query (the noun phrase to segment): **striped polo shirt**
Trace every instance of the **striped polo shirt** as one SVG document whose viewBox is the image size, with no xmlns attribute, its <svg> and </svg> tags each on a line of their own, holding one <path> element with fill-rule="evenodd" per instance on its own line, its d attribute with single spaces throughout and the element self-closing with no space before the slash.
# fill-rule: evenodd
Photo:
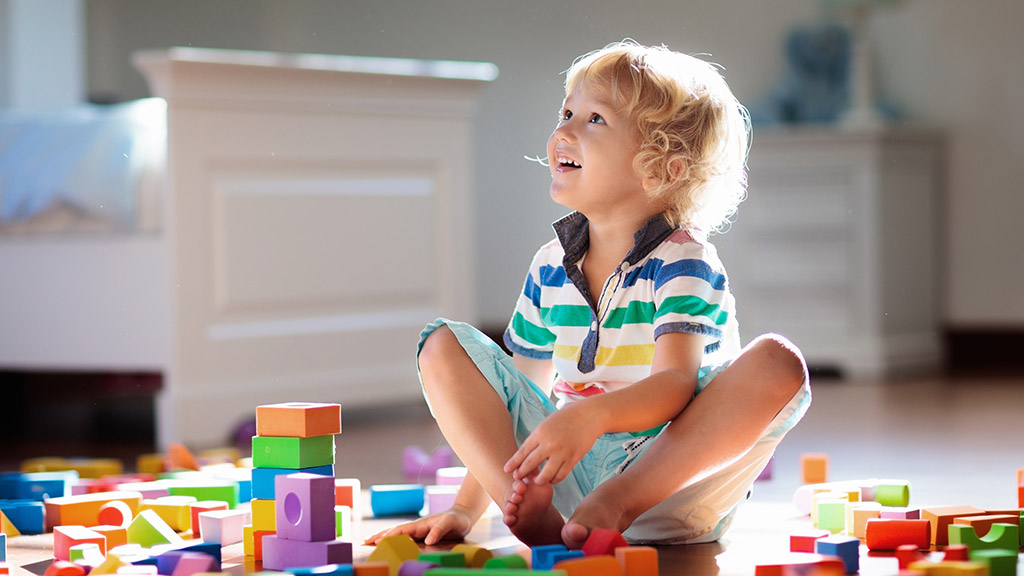
<svg viewBox="0 0 1024 576">
<path fill-rule="evenodd" d="M 514 353 L 537 359 L 552 359 L 558 376 L 553 389 L 560 406 L 575 399 L 617 389 L 650 376 L 656 337 L 668 332 L 694 333 L 704 336 L 704 368 L 735 356 L 740 349 L 734 299 L 729 289 L 728 279 L 714 247 L 698 232 L 672 228 L 660 214 L 653 218 L 634 234 L 634 246 L 614 274 L 607 279 L 602 294 L 591 295 L 580 267 L 589 245 L 588 220 L 577 211 L 553 224 L 557 238 L 540 248 L 532 262 L 514 314 L 504 335 L 505 345 Z"/>
</svg>

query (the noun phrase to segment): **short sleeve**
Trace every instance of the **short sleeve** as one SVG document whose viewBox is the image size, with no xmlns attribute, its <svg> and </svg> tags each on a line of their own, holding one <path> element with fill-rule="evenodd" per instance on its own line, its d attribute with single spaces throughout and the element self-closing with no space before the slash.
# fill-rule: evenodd
<svg viewBox="0 0 1024 576">
<path fill-rule="evenodd" d="M 515 310 L 504 335 L 504 343 L 509 350 L 516 354 L 535 359 L 551 359 L 556 335 L 546 327 L 543 319 L 542 288 L 545 278 L 549 278 L 561 269 L 561 265 L 554 266 L 549 261 L 553 256 L 551 252 L 556 247 L 549 243 L 540 249 L 534 257 L 516 305 Z"/>
</svg>

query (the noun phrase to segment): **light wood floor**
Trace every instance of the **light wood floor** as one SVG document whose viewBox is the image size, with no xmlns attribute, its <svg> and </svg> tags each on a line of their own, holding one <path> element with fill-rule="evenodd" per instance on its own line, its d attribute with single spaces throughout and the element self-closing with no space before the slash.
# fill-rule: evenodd
<svg viewBox="0 0 1024 576">
<path fill-rule="evenodd" d="M 911 481 L 911 507 L 967 504 L 990 509 L 1017 508 L 1016 470 L 1024 465 L 1024 376 L 1003 376 L 906 378 L 883 381 L 846 381 L 815 379 L 812 385 L 814 400 L 806 417 L 781 444 L 772 466 L 772 478 L 755 484 L 753 496 L 721 543 L 659 548 L 661 575 L 752 575 L 755 565 L 787 552 L 789 533 L 810 527 L 810 520 L 798 515 L 790 500 L 799 483 L 799 456 L 806 452 L 824 452 L 830 456 L 830 480 L 869 478 L 896 478 Z M 444 441 L 424 407 L 418 405 L 387 410 L 344 412 L 343 434 L 338 437 L 337 476 L 361 478 L 364 488 L 374 484 L 413 481 L 431 482 L 432 478 L 406 478 L 402 470 L 401 449 L 414 444 L 431 451 Z M 47 564 L 47 535 L 9 541 L 9 560 L 15 564 L 14 573 L 43 573 Z M 485 517 L 475 528 L 468 541 L 505 553 L 529 554 L 507 531 L 496 517 Z M 869 554 L 862 546 L 861 575 L 897 574 L 896 559 L 886 554 Z M 252 572 L 260 568 L 242 556 L 240 544 L 225 549 L 225 568 L 234 573 Z M 357 532 L 363 536 L 390 526 L 401 519 L 368 519 L 357 524 Z M 356 546 L 356 559 L 367 558 L 372 548 Z"/>
</svg>

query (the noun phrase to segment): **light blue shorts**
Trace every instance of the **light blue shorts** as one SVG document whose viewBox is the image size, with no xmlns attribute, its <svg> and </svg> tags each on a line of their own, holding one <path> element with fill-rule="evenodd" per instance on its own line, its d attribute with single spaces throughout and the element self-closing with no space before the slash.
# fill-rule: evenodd
<svg viewBox="0 0 1024 576">
<path fill-rule="evenodd" d="M 638 517 L 624 535 L 631 543 L 669 544 L 717 541 L 729 526 L 737 508 L 747 497 L 754 481 L 767 464 L 780 440 L 802 417 L 811 402 L 810 387 L 805 376 L 804 385 L 776 417 L 752 449 L 739 460 L 678 492 Z M 513 358 L 488 337 L 471 325 L 441 318 L 427 325 L 421 334 L 417 354 L 428 336 L 441 325 L 448 325 L 466 352 L 506 406 L 510 414 L 517 443 L 521 444 L 544 419 L 556 410 L 554 403 L 526 376 L 514 366 Z M 554 485 L 553 505 L 567 519 L 586 495 L 601 483 L 619 473 L 635 459 L 642 456 L 655 436 L 638 438 L 628 433 L 603 434 L 565 480 Z M 702 374 L 697 389 L 699 394 L 727 364 L 722 364 Z"/>
</svg>

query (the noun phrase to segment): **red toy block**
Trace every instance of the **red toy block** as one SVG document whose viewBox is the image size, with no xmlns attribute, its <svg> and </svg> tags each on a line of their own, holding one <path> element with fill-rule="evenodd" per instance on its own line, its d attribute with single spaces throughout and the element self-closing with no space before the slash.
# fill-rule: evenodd
<svg viewBox="0 0 1024 576">
<path fill-rule="evenodd" d="M 873 551 L 884 550 L 895 550 L 902 545 L 914 545 L 921 549 L 929 549 L 931 540 L 930 521 L 920 519 L 889 519 L 873 518 L 867 520 L 865 531 L 865 543 L 868 549 Z"/>
<path fill-rule="evenodd" d="M 895 555 L 898 561 L 898 566 L 899 570 L 908 570 L 910 565 L 916 562 L 925 560 L 925 555 L 917 545 L 910 544 L 901 545 L 896 548 Z"/>
<path fill-rule="evenodd" d="M 106 554 L 107 546 L 106 536 L 83 526 L 72 526 L 54 526 L 53 533 L 54 540 L 53 547 L 54 558 L 60 561 L 70 561 L 69 552 L 69 548 L 75 545 L 87 543 L 93 543 L 97 544 L 104 555 Z"/>
<path fill-rule="evenodd" d="M 201 529 L 201 525 L 199 521 L 199 513 L 220 510 L 229 510 L 227 502 L 221 501 L 202 501 L 191 503 L 189 507 L 191 519 L 191 524 L 193 536 L 198 539 L 202 539 Z"/>
<path fill-rule="evenodd" d="M 118 526 L 127 527 L 133 518 L 133 513 L 130 507 L 125 502 L 118 500 L 107 502 L 100 506 L 97 517 L 98 522 L 103 525 L 110 526 Z"/>
<path fill-rule="evenodd" d="M 1018 507 L 1024 508 L 1024 484 L 1020 484 L 1022 485 L 1018 485 Z"/>
<path fill-rule="evenodd" d="M 962 561 L 970 561 L 970 548 L 965 544 L 951 544 L 944 549 L 943 562 Z"/>
<path fill-rule="evenodd" d="M 263 541 L 265 536 L 276 534 L 272 531 L 258 530 L 254 530 L 253 533 L 254 558 L 258 561 L 262 562 L 263 558 Z"/>
<path fill-rule="evenodd" d="M 575 558 L 558 562 L 553 566 L 552 571 L 564 571 L 567 576 L 622 576 L 622 567 L 614 557 L 606 555 L 596 555 L 594 556 L 586 556 L 582 558 Z"/>
<path fill-rule="evenodd" d="M 815 484 L 827 482 L 828 474 L 828 455 L 820 453 L 805 453 L 800 456 L 801 474 L 803 484 Z"/>
<path fill-rule="evenodd" d="M 959 516 L 974 516 L 983 515 L 985 511 L 975 507 L 966 505 L 949 506 L 925 508 L 921 510 L 921 519 L 929 520 L 931 523 L 931 543 L 937 546 L 944 546 L 949 543 L 948 534 L 949 526 L 953 521 L 953 519 Z"/>
<path fill-rule="evenodd" d="M 335 478 L 335 505 L 342 505 L 349 506 L 352 510 L 352 515 L 354 520 L 358 520 L 362 518 L 362 510 L 361 481 L 356 478 Z"/>
<path fill-rule="evenodd" d="M 811 553 L 804 553 L 800 552 L 787 555 L 773 561 L 756 565 L 754 571 L 754 576 L 795 576 L 799 574 L 814 574 L 814 576 L 843 576 L 845 572 L 845 565 L 840 557 Z"/>
<path fill-rule="evenodd" d="M 622 576 L 658 576 L 659 572 L 658 557 L 657 549 L 649 546 L 629 546 L 615 549 L 614 556 L 622 568 Z"/>
<path fill-rule="evenodd" d="M 316 436 L 341 434 L 341 404 L 330 404 L 295 402 L 290 402 L 256 407 L 256 416 L 257 436 L 300 437 L 304 438 Z"/>
<path fill-rule="evenodd" d="M 83 567 L 69 561 L 59 560 L 52 563 L 47 569 L 44 574 L 44 576 L 85 576 L 86 572 Z"/>
<path fill-rule="evenodd" d="M 813 553 L 815 548 L 815 540 L 832 535 L 829 530 L 813 530 L 790 535 L 790 552 L 806 552 Z"/>
<path fill-rule="evenodd" d="M 582 550 L 585 556 L 600 556 L 602 555 L 613 556 L 616 548 L 629 546 L 622 534 L 615 530 L 596 528 L 592 529 L 582 548 Z"/>
</svg>

